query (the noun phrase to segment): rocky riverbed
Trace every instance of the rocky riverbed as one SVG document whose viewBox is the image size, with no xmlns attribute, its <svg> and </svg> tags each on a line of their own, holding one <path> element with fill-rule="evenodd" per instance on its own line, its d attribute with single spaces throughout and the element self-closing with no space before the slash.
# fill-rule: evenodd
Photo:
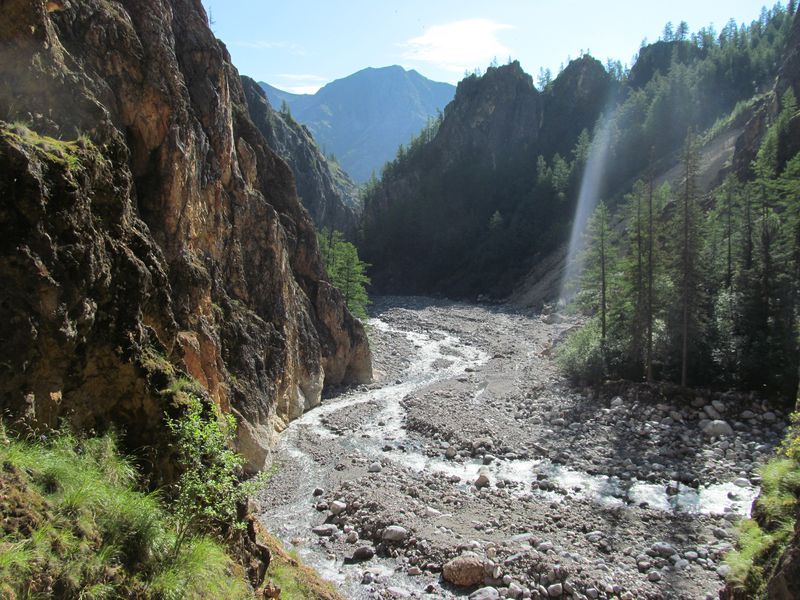
<svg viewBox="0 0 800 600">
<path fill-rule="evenodd" d="M 276 457 L 279 469 L 260 500 L 263 523 L 336 584 L 346 598 L 706 598 L 716 597 L 726 571 L 721 558 L 731 546 L 735 521 L 748 513 L 759 482 L 755 471 L 780 440 L 787 416 L 753 395 L 693 393 L 640 386 L 608 385 L 602 390 L 574 390 L 560 377 L 553 360 L 553 347 L 577 322 L 560 316 L 527 314 L 502 307 L 466 305 L 421 298 L 384 298 L 376 302 L 369 328 L 377 376 L 376 383 L 333 396 L 285 430 Z"/>
</svg>

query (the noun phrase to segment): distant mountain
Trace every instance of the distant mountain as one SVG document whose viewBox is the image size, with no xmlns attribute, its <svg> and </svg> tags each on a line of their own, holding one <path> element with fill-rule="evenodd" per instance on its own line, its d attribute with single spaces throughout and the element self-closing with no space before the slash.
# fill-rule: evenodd
<svg viewBox="0 0 800 600">
<path fill-rule="evenodd" d="M 286 101 L 294 119 L 308 127 L 318 144 L 328 153 L 332 152 L 345 171 L 358 183 L 368 180 L 373 172 L 379 175 L 384 164 L 395 157 L 399 145 L 407 143 L 420 132 L 430 117 L 437 115 L 454 97 L 455 86 L 429 80 L 414 70 L 406 70 L 399 66 L 367 68 L 344 78 L 331 82 L 312 95 L 291 94 L 264 83 L 260 83 L 273 106 L 277 109 Z"/>
</svg>

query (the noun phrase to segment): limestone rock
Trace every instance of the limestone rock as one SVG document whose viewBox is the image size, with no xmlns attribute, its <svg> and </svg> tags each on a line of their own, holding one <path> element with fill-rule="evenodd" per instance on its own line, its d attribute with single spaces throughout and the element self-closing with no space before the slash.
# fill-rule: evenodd
<svg viewBox="0 0 800 600">
<path fill-rule="evenodd" d="M 703 431 L 706 435 L 711 437 L 718 436 L 732 436 L 734 433 L 732 428 L 726 421 L 720 420 L 714 420 L 707 423 L 703 429 Z"/>
<path fill-rule="evenodd" d="M 382 535 L 382 539 L 386 541 L 395 542 L 401 542 L 405 540 L 408 536 L 408 531 L 403 527 L 395 525 L 391 525 L 385 529 Z"/>
<path fill-rule="evenodd" d="M 0 363 L 7 368 L 0 384 L 0 410 L 39 426 L 52 426 L 68 414 L 73 427 L 103 429 L 112 424 L 126 431 L 126 445 L 165 450 L 164 411 L 174 403 L 170 395 L 161 393 L 173 379 L 189 376 L 195 380 L 200 394 L 238 419 L 238 446 L 252 472 L 265 464 L 277 429 L 319 403 L 323 385 L 370 380 L 371 360 L 363 325 L 347 311 L 342 296 L 326 282 L 312 222 L 298 201 L 293 175 L 252 123 L 241 82 L 225 47 L 214 37 L 201 4 L 190 0 L 127 0 L 116 3 L 94 0 L 64 3 L 60 10 L 47 12 L 45 3 L 11 0 L 3 6 L 6 23 L 0 43 L 0 191 L 4 199 L 0 225 L 0 288 L 7 291 L 0 302 Z M 47 139 L 59 140 L 57 153 L 40 150 Z M 159 474 L 168 479 L 168 466 L 155 465 Z M 6 123 L 27 122 L 15 131 Z"/>
</svg>

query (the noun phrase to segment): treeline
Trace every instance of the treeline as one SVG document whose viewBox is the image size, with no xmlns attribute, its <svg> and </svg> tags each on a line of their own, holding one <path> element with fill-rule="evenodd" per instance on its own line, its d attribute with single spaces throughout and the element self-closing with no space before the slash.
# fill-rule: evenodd
<svg viewBox="0 0 800 600">
<path fill-rule="evenodd" d="M 758 19 L 747 25 L 731 21 L 718 33 L 710 26 L 690 35 L 684 22 L 674 29 L 668 24 L 660 41 L 642 47 L 634 65 L 622 82 L 620 99 L 613 116 L 611 131 L 611 162 L 614 166 L 609 186 L 614 189 L 645 170 L 651 157 L 658 159 L 680 148 L 686 132 L 690 127 L 701 131 L 713 126 L 716 120 L 730 114 L 736 106 L 771 88 L 776 74 L 783 60 L 787 41 L 796 7 L 793 0 L 785 7 L 779 3 L 769 10 L 763 9 Z"/>
<path fill-rule="evenodd" d="M 332 285 L 340 290 L 351 313 L 362 319 L 367 319 L 366 308 L 370 303 L 365 286 L 371 282 L 365 271 L 369 265 L 360 259 L 355 245 L 344 240 L 343 234 L 339 231 L 324 228 L 318 235 L 319 246 L 328 277 Z"/>
<path fill-rule="evenodd" d="M 576 302 L 591 315 L 588 325 L 565 343 L 558 358 L 567 372 L 578 380 L 595 381 L 605 377 L 639 380 L 666 380 L 685 385 L 733 387 L 762 391 L 786 398 L 795 398 L 798 381 L 798 293 L 800 289 L 800 153 L 784 164 L 779 155 L 780 140 L 788 135 L 790 122 L 799 113 L 791 90 L 783 98 L 781 113 L 768 130 L 753 166 L 754 180 L 743 182 L 730 175 L 712 195 L 699 195 L 696 184 L 698 168 L 697 138 L 690 133 L 683 146 L 681 184 L 674 191 L 667 184 L 655 189 L 652 177 L 638 181 L 614 215 L 604 203 L 597 207 L 587 229 L 583 276 Z"/>
</svg>

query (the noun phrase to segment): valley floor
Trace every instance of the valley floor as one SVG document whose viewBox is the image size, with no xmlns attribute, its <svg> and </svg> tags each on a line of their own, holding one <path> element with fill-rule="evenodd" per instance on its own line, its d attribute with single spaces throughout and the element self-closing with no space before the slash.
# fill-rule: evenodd
<svg viewBox="0 0 800 600">
<path fill-rule="evenodd" d="M 570 388 L 556 370 L 552 346 L 576 324 L 571 320 L 422 298 L 382 298 L 375 303 L 370 328 L 377 382 L 330 398 L 287 428 L 277 452 L 278 471 L 260 500 L 262 522 L 337 586 L 345 598 L 464 597 L 476 589 L 491 586 L 478 597 L 697 598 L 716 597 L 726 571 L 721 555 L 732 546 L 734 521 L 748 513 L 759 482 L 754 470 L 769 456 L 786 425 L 785 415 L 755 398 L 729 395 L 668 400 L 628 388 L 621 396 L 585 394 Z M 441 577 L 442 565 L 469 550 L 483 563 L 483 581 L 471 587 L 454 587 Z M 710 418 L 725 420 L 733 428 L 721 437 L 707 438 L 700 428 Z M 460 573 L 469 580 L 469 560 Z"/>
</svg>

